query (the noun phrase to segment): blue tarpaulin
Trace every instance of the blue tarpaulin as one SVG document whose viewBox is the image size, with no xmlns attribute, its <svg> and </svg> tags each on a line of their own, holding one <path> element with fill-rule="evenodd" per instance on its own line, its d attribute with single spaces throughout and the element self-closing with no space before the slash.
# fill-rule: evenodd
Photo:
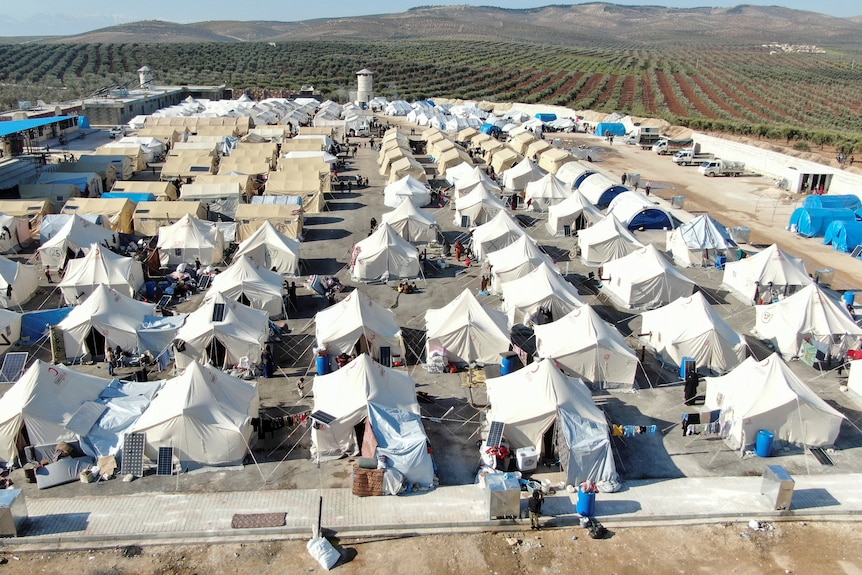
<svg viewBox="0 0 862 575">
<path fill-rule="evenodd" d="M 831 244 L 835 250 L 841 251 L 845 253 L 851 253 L 857 245 L 862 245 L 862 222 L 854 221 L 855 222 L 840 221 L 834 221 L 827 227 L 823 243 L 828 245 Z"/>
<path fill-rule="evenodd" d="M 9 135 L 28 130 L 75 118 L 74 116 L 57 116 L 48 118 L 39 118 L 23 120 L 4 121 L 0 122 L 0 137 L 4 137 Z"/>
<path fill-rule="evenodd" d="M 481 126 L 480 130 L 481 132 L 489 135 L 493 135 L 493 134 L 501 131 L 501 129 L 493 124 L 486 123 Z"/>
<path fill-rule="evenodd" d="M 108 192 L 102 194 L 101 197 L 107 199 L 113 198 L 128 199 L 136 203 L 145 202 L 156 201 L 156 196 L 153 194 L 141 192 Z"/>
<path fill-rule="evenodd" d="M 806 198 L 802 207 L 808 208 L 838 209 L 843 208 L 855 211 L 862 208 L 862 199 L 854 195 L 813 195 Z"/>
<path fill-rule="evenodd" d="M 550 122 L 556 120 L 557 118 L 556 114 L 550 113 L 536 113 L 535 118 L 540 120 L 543 122 Z"/>
<path fill-rule="evenodd" d="M 21 341 L 27 343 L 33 343 L 48 335 L 48 326 L 55 325 L 61 322 L 71 311 L 73 307 L 58 308 L 60 309 L 37 311 L 26 312 L 22 315 L 21 332 Z"/>
<path fill-rule="evenodd" d="M 802 208 L 798 208 L 792 213 L 789 224 L 791 229 L 800 235 L 807 237 L 823 237 L 828 226 L 834 221 L 856 222 L 856 215 L 852 210 L 840 208 L 841 209 L 806 208 Z"/>
</svg>

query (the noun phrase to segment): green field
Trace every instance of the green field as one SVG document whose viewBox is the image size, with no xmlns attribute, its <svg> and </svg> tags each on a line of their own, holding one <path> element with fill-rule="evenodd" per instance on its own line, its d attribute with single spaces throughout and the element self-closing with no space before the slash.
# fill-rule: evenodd
<svg viewBox="0 0 862 575">
<path fill-rule="evenodd" d="M 265 43 L 95 44 L 0 44 L 0 108 L 15 108 L 18 100 L 66 100 L 84 96 L 109 83 L 135 85 L 137 68 L 149 64 L 156 72 L 156 83 L 170 85 L 225 84 L 237 94 L 250 90 L 254 95 L 279 96 L 311 83 L 328 98 L 343 102 L 355 85 L 355 71 L 366 67 L 374 71 L 375 95 L 410 100 L 431 97 L 555 104 L 575 108 L 664 118 L 674 124 L 695 128 L 837 145 L 849 151 L 862 151 L 862 66 L 843 54 L 775 53 L 758 46 L 717 47 L 712 43 L 678 49 L 630 47 L 620 41 L 592 49 L 494 41 L 403 41 L 368 42 L 316 41 Z"/>
</svg>

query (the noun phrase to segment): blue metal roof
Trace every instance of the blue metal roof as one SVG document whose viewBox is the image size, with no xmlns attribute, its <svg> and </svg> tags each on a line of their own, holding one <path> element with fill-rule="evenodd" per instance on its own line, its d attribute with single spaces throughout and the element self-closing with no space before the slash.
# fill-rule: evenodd
<svg viewBox="0 0 862 575">
<path fill-rule="evenodd" d="M 48 118 L 39 118 L 23 120 L 4 121 L 0 122 L 0 137 L 4 137 L 13 134 L 48 125 L 62 121 L 77 118 L 74 116 L 57 116 Z"/>
</svg>

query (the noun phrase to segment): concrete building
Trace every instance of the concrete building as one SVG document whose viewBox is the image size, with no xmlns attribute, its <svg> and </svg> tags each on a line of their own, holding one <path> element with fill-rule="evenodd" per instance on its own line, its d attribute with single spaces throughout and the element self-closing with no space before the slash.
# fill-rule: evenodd
<svg viewBox="0 0 862 575">
<path fill-rule="evenodd" d="M 367 69 L 361 69 L 357 74 L 357 87 L 356 102 L 362 104 L 368 104 L 373 98 L 373 72 Z"/>
</svg>

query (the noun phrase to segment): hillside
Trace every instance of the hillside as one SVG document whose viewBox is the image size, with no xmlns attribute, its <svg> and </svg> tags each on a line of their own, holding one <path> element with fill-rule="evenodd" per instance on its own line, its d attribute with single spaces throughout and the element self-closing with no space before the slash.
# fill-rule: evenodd
<svg viewBox="0 0 862 575">
<path fill-rule="evenodd" d="M 783 8 L 743 5 L 730 8 L 707 8 L 679 9 L 654 6 L 625 6 L 601 3 L 569 6 L 549 6 L 533 9 L 504 9 L 491 7 L 451 6 L 417 8 L 398 13 L 358 17 L 321 19 L 297 22 L 231 21 L 211 21 L 188 24 L 153 21 L 139 22 L 105 28 L 74 36 L 46 38 L 40 41 L 60 43 L 176 43 L 199 42 L 266 42 L 320 40 L 454 40 L 513 41 L 575 47 L 596 42 L 602 45 L 666 46 L 683 44 L 740 46 L 774 41 L 798 44 L 819 44 L 846 49 L 862 47 L 862 22 L 859 18 L 841 19 L 811 12 Z"/>
</svg>

